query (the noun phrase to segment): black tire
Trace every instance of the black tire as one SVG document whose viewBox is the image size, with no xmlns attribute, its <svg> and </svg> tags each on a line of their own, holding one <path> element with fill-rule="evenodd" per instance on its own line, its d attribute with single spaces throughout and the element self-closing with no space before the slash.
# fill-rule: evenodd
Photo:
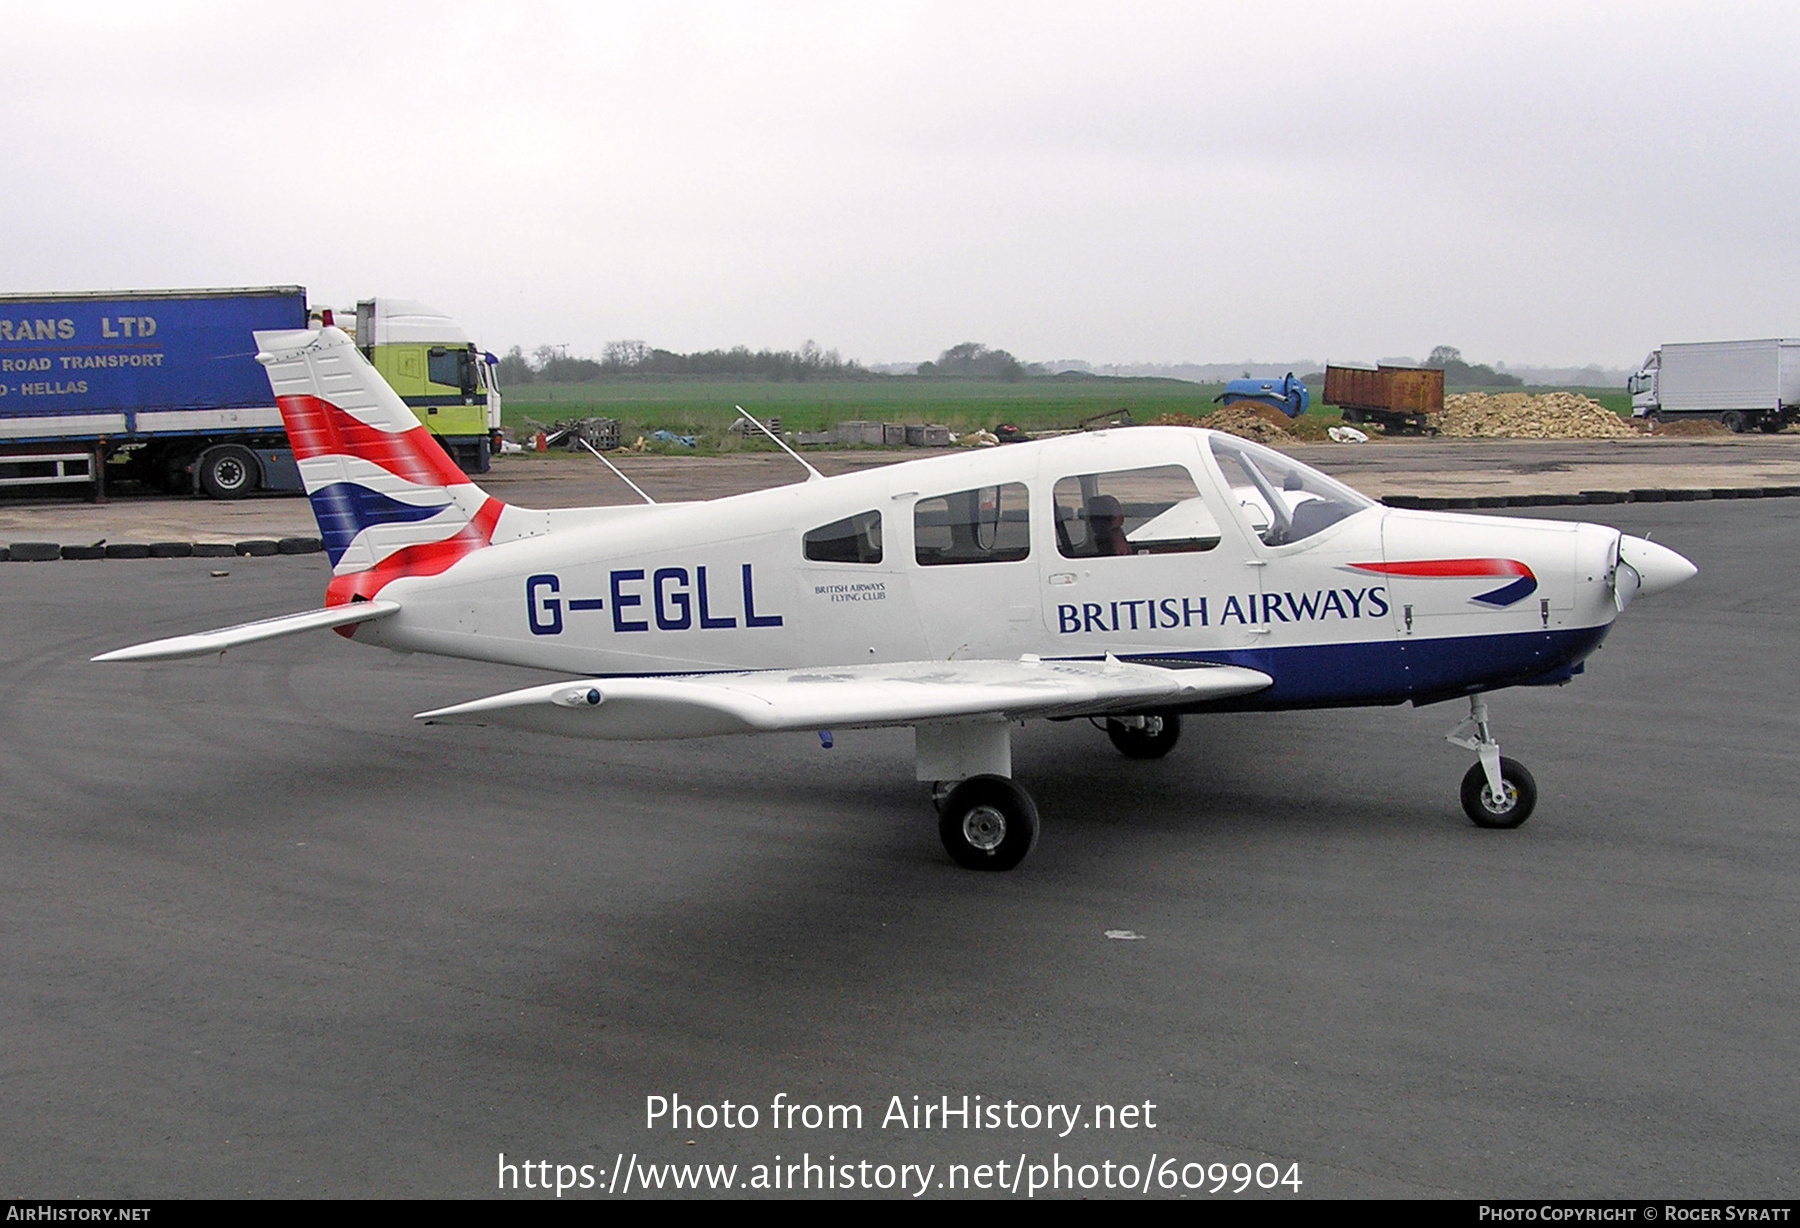
<svg viewBox="0 0 1800 1228">
<path fill-rule="evenodd" d="M 1739 411 L 1728 411 L 1720 415 L 1720 422 L 1734 434 L 1740 434 L 1745 432 L 1747 425 L 1747 419 L 1745 414 Z"/>
<path fill-rule="evenodd" d="M 1181 729 L 1179 715 L 1174 713 L 1146 714 L 1144 727 L 1135 728 L 1117 720 L 1107 719 L 1106 726 L 1108 735 L 1114 746 L 1126 757 L 1141 760 L 1158 759 L 1167 755 L 1177 743 Z"/>
<path fill-rule="evenodd" d="M 201 491 L 211 498 L 223 500 L 237 499 L 255 491 L 260 486 L 260 466 L 253 452 L 241 445 L 227 444 L 209 449 L 199 458 L 196 477 Z"/>
<path fill-rule="evenodd" d="M 1764 416 L 1759 419 L 1758 426 L 1761 432 L 1767 434 L 1778 433 L 1783 430 L 1786 424 L 1783 420 L 1777 417 Z"/>
<path fill-rule="evenodd" d="M 1531 774 L 1521 763 L 1503 756 L 1500 761 L 1502 784 L 1508 795 L 1503 806 L 1495 807 L 1482 764 L 1478 762 L 1466 773 L 1461 785 L 1461 802 L 1466 813 L 1477 826 L 1493 829 L 1507 829 L 1519 827 L 1531 816 L 1537 800 L 1537 787 Z"/>
<path fill-rule="evenodd" d="M 1008 778 L 983 774 L 963 781 L 952 791 L 942 806 L 939 827 L 941 840 L 953 860 L 966 869 L 1006 872 L 1019 864 L 1036 844 L 1040 822 L 1035 804 L 1029 793 Z"/>
</svg>

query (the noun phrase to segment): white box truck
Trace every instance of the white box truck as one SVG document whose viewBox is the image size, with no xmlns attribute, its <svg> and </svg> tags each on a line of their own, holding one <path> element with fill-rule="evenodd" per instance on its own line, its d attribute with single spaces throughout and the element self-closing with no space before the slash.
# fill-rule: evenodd
<svg viewBox="0 0 1800 1228">
<path fill-rule="evenodd" d="M 1800 339 L 1767 339 L 1738 341 L 1666 344 L 1649 355 L 1644 365 L 1629 381 L 1634 416 L 1655 422 L 1694 418 L 1715 419 L 1737 434 L 1755 428 L 1772 434 L 1800 417 Z"/>
</svg>

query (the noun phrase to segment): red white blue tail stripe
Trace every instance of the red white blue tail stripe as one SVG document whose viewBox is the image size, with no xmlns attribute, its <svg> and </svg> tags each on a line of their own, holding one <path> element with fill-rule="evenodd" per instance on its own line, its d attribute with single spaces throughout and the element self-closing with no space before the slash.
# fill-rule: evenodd
<svg viewBox="0 0 1800 1228">
<path fill-rule="evenodd" d="M 1473 595 L 1470 600 L 1496 607 L 1506 607 L 1526 598 L 1537 590 L 1538 581 L 1529 566 L 1519 560 L 1500 558 L 1465 558 L 1352 564 L 1355 570 L 1384 575 L 1444 579 L 1460 578 L 1515 577 L 1511 582 L 1493 590 Z"/>
<path fill-rule="evenodd" d="M 334 573 L 326 594 L 328 606 L 371 597 L 398 577 L 439 574 L 470 553 L 490 543 L 504 505 L 476 487 L 339 329 L 261 333 L 255 335 Z"/>
</svg>

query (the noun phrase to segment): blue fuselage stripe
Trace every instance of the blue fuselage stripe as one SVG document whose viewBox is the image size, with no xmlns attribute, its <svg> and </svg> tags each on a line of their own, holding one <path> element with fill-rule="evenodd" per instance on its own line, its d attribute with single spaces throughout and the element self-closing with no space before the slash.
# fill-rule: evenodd
<svg viewBox="0 0 1800 1228">
<path fill-rule="evenodd" d="M 1247 667 L 1272 676 L 1274 685 L 1256 693 L 1201 705 L 1208 709 L 1260 710 L 1421 702 L 1533 682 L 1557 680 L 1559 670 L 1565 676 L 1600 644 L 1610 626 L 1450 638 L 1414 638 L 1351 643 L 1235 649 L 1143 655 L 1145 661 L 1184 660 Z"/>
</svg>

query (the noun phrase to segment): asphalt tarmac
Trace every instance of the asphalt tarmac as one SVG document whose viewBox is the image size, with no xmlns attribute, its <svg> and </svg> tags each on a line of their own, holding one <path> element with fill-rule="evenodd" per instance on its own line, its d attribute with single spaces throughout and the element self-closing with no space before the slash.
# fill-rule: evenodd
<svg viewBox="0 0 1800 1228">
<path fill-rule="evenodd" d="M 0 1193 L 28 1197 L 493 1196 L 509 1162 L 521 1186 L 568 1177 L 567 1196 L 605 1196 L 622 1156 L 639 1193 L 649 1164 L 732 1164 L 740 1186 L 779 1161 L 784 1179 L 880 1181 L 885 1172 L 940 1197 L 977 1184 L 1089 1179 L 1217 1198 L 1202 1164 L 1243 1164 L 1251 1185 L 1295 1175 L 1305 1196 L 1794 1197 L 1800 1141 L 1800 850 L 1795 831 L 1800 499 L 1586 509 L 1689 554 L 1699 577 L 1631 607 L 1583 675 L 1566 688 L 1501 692 L 1490 700 L 1502 745 L 1537 774 L 1539 811 L 1517 832 L 1473 828 L 1456 802 L 1469 755 L 1443 743 L 1459 706 L 1189 718 L 1181 746 L 1160 763 L 1126 762 L 1088 725 L 1035 723 L 1015 736 L 1015 769 L 1046 815 L 1038 851 L 1012 874 L 967 873 L 944 855 L 902 731 L 684 743 L 588 745 L 495 730 L 417 727 L 410 713 L 542 679 L 527 671 L 377 654 L 326 634 L 236 650 L 223 660 L 103 668 L 86 657 L 130 642 L 315 606 L 327 574 L 322 556 L 0 567 L 0 978 Z M 1013 1128 L 911 1128 L 883 1118 L 925 1102 L 1013 1107 Z M 647 1097 L 758 1108 L 754 1128 L 646 1125 Z M 860 1106 L 862 1128 L 771 1124 L 777 1094 L 788 1104 Z M 1074 1129 L 1029 1128 L 1024 1105 L 1079 1108 Z M 1097 1106 L 1140 1106 L 1132 1127 L 1094 1128 Z"/>
</svg>

